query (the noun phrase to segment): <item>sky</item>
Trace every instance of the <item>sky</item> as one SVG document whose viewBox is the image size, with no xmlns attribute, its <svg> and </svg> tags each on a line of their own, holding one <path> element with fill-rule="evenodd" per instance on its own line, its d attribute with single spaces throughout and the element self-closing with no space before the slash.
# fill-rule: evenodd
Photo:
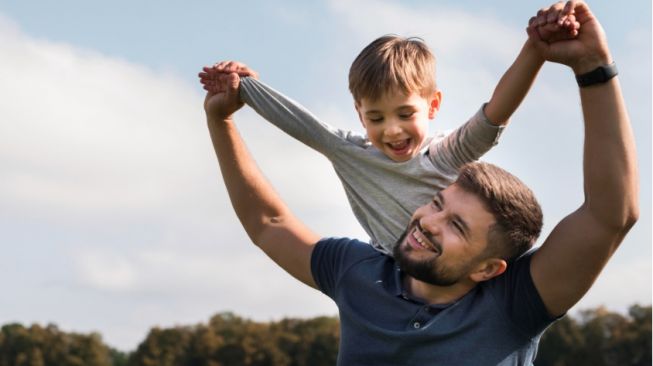
<svg viewBox="0 0 653 366">
<path fill-rule="evenodd" d="M 230 207 L 208 135 L 202 105 L 204 94 L 196 77 L 202 66 L 222 60 L 240 60 L 259 72 L 261 80 L 297 100 L 330 125 L 362 132 L 347 87 L 348 67 L 360 50 L 375 38 L 387 33 L 422 37 L 437 55 L 437 82 L 443 94 L 442 106 L 430 131 L 454 128 L 471 116 L 491 96 L 494 86 L 518 53 L 526 37 L 524 29 L 530 17 L 547 1 L 341 1 L 138 1 L 93 2 L 77 0 L 50 2 L 1 0 L 0 5 L 0 267 L 0 323 L 57 324 L 64 332 L 101 332 L 104 342 L 123 351 L 133 350 L 152 327 L 198 324 L 225 310 L 259 321 L 337 314 L 331 299 L 289 277 L 251 244 Z M 613 1 L 589 1 L 606 31 L 621 82 L 636 139 L 639 160 L 641 216 L 591 290 L 571 312 L 599 306 L 624 313 L 630 304 L 651 304 L 651 99 L 651 1 L 630 1 L 627 12 Z M 543 206 L 545 225 L 540 243 L 558 221 L 582 204 L 582 121 L 577 88 L 570 69 L 548 63 L 496 147 L 482 159 L 507 168 L 531 187 Z M 341 186 L 326 158 L 286 136 L 246 107 L 235 116 L 241 132 L 262 170 L 296 214 L 320 235 L 367 238 L 354 219 Z"/>
</svg>

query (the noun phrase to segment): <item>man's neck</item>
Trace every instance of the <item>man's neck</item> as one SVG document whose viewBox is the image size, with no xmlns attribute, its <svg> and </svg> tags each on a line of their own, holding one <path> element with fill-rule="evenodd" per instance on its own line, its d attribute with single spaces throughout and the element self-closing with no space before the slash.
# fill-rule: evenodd
<svg viewBox="0 0 653 366">
<path fill-rule="evenodd" d="M 407 292 L 414 298 L 429 304 L 446 304 L 454 302 L 461 298 L 476 286 L 477 283 L 467 279 L 461 281 L 451 286 L 437 286 L 416 279 L 408 275 L 403 278 L 403 283 Z"/>
</svg>

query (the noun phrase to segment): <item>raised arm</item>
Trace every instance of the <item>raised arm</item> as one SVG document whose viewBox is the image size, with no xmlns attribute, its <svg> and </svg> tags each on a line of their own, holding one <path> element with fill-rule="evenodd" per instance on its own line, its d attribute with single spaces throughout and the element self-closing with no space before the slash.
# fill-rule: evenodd
<svg viewBox="0 0 653 366">
<path fill-rule="evenodd" d="M 234 124 L 233 115 L 242 105 L 238 95 L 239 79 L 236 73 L 223 75 L 216 83 L 224 86 L 217 86 L 207 93 L 204 105 L 207 117 L 207 121 L 213 145 L 217 155 L 224 182 L 234 209 L 250 239 L 281 267 L 296 278 L 310 286 L 315 287 L 310 267 L 310 259 L 313 247 L 319 238 L 291 213 L 289 209 L 263 176 L 247 150 Z"/>
<path fill-rule="evenodd" d="M 495 88 L 493 94 L 484 111 L 489 121 L 494 124 L 500 126 L 508 124 L 509 119 L 522 102 L 533 83 L 544 61 L 541 55 L 537 50 L 533 40 L 529 37 L 515 60 L 502 77 Z M 579 24 L 571 14 L 565 23 L 559 24 L 555 23 L 539 25 L 537 29 L 541 38 L 546 41 L 550 41 L 573 38 L 577 36 Z M 556 11 L 548 11 L 547 16 L 558 16 Z"/>
<path fill-rule="evenodd" d="M 635 146 L 632 131 L 617 77 L 606 82 L 580 88 L 580 94 L 585 128 L 583 168 L 585 200 L 579 208 L 559 223 L 534 256 L 531 265 L 531 271 L 534 282 L 549 312 L 553 315 L 560 315 L 574 305 L 589 289 L 638 217 L 638 179 Z M 576 75 L 584 74 L 613 61 L 601 26 L 586 4 L 580 1 L 570 1 L 565 6 L 565 11 L 574 13 L 581 26 L 577 39 L 548 44 L 538 39 L 533 22 L 527 30 L 545 59 L 570 66 Z"/>
<path fill-rule="evenodd" d="M 333 153 L 333 149 L 346 144 L 344 140 L 348 138 L 347 131 L 336 129 L 320 120 L 302 105 L 258 80 L 256 74 L 244 64 L 234 61 L 225 61 L 204 69 L 199 78 L 209 92 L 219 77 L 225 73 L 237 73 L 241 78 L 239 91 L 241 100 L 253 109 L 262 117 L 292 137 L 328 157 Z"/>
</svg>

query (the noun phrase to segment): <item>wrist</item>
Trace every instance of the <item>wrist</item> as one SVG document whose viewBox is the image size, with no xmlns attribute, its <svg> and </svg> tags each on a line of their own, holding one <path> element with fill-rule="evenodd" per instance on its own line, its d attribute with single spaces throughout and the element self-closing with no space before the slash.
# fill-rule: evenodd
<svg viewBox="0 0 653 366">
<path fill-rule="evenodd" d="M 576 74 L 576 80 L 580 88 L 596 85 L 604 84 L 619 74 L 615 63 L 613 61 L 612 63 L 599 66 L 591 71 L 586 73 L 580 74 Z"/>
<path fill-rule="evenodd" d="M 212 125 L 218 127 L 222 126 L 226 126 L 234 123 L 233 115 L 228 115 L 230 116 L 207 116 L 207 122 Z"/>
<path fill-rule="evenodd" d="M 594 55 L 586 57 L 580 58 L 574 65 L 570 65 L 575 75 L 580 75 L 588 73 L 602 66 L 612 64 L 613 60 L 610 54 L 606 53 L 604 54 Z"/>
<path fill-rule="evenodd" d="M 532 63 L 541 65 L 545 63 L 546 60 L 541 54 L 538 50 L 534 41 L 529 37 L 526 41 L 522 49 L 522 54 L 524 54 Z"/>
</svg>

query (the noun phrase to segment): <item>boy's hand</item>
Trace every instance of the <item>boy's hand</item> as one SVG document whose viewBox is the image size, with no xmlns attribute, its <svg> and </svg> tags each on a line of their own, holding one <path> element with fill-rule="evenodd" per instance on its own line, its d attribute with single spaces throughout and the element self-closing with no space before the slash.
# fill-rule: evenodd
<svg viewBox="0 0 653 366">
<path fill-rule="evenodd" d="M 235 74 L 239 77 L 250 76 L 248 77 L 258 78 L 258 74 L 244 64 L 236 61 L 223 61 L 210 66 L 203 67 L 203 71 L 198 74 L 199 77 L 204 89 L 210 92 L 216 93 L 224 90 L 225 85 L 223 81 L 223 75 Z"/>
<path fill-rule="evenodd" d="M 214 121 L 222 121 L 229 120 L 236 111 L 241 108 L 243 104 L 239 97 L 240 77 L 243 76 L 257 77 L 256 73 L 245 65 L 237 62 L 228 61 L 219 63 L 209 67 L 204 67 L 202 72 L 198 74 L 204 89 L 208 92 L 205 99 L 204 106 L 208 119 Z"/>
</svg>

